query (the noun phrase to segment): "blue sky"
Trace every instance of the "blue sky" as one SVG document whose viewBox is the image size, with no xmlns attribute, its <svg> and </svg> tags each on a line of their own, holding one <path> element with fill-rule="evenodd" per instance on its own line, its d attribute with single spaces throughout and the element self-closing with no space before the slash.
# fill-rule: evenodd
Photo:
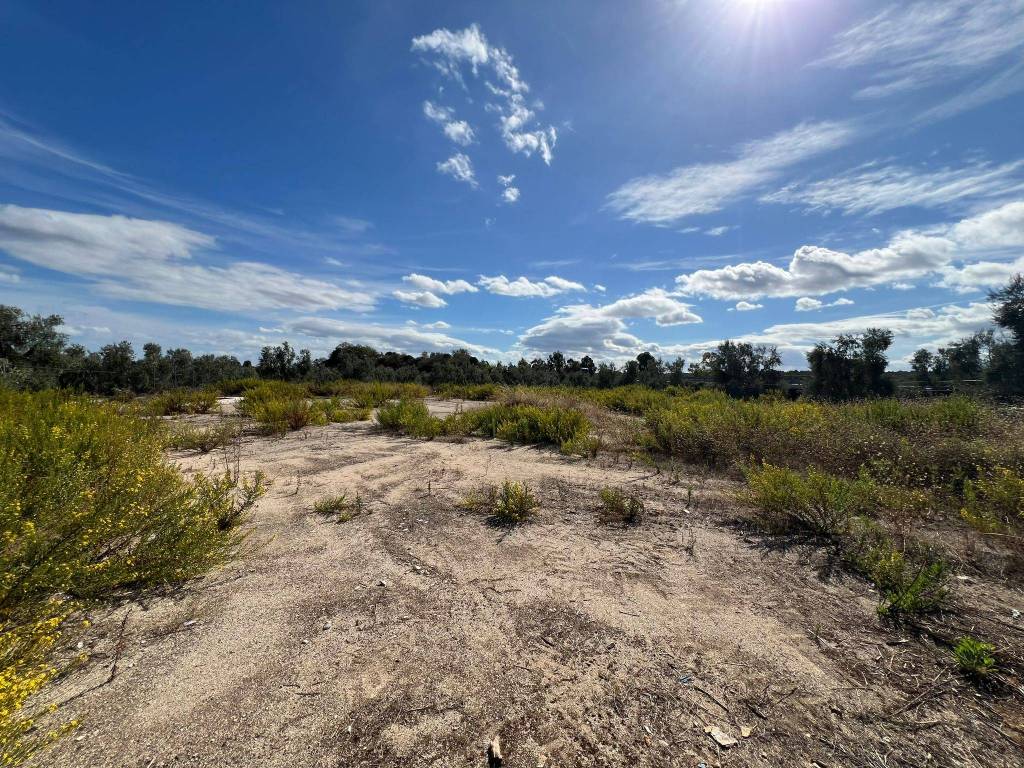
<svg viewBox="0 0 1024 768">
<path fill-rule="evenodd" d="M 880 324 L 896 331 L 895 364 L 920 346 L 934 347 L 990 324 L 984 293 L 1024 266 L 1024 0 L 893 2 L 801 0 L 680 0 L 545 2 L 72 3 L 8 0 L 0 9 L 0 301 L 38 312 L 61 312 L 74 340 L 91 347 L 122 338 L 254 357 L 262 345 L 288 339 L 321 355 L 343 340 L 414 353 L 463 347 L 493 360 L 553 352 L 618 361 L 644 350 L 690 359 L 725 337 L 777 344 L 788 366 L 799 366 L 814 341 Z"/>
</svg>

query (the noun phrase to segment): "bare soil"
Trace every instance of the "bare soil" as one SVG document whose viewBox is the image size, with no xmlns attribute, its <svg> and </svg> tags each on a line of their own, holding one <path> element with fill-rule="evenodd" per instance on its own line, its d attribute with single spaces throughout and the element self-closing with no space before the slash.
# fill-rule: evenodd
<svg viewBox="0 0 1024 768">
<path fill-rule="evenodd" d="M 842 572 L 818 543 L 763 538 L 741 522 L 731 481 L 692 468 L 662 473 L 622 457 L 582 460 L 494 441 L 424 442 L 387 435 L 364 423 L 305 429 L 281 438 L 247 436 L 242 440 L 241 467 L 266 471 L 274 485 L 256 509 L 250 551 L 227 567 L 172 595 L 130 602 L 97 616 L 83 646 L 92 659 L 54 689 L 65 716 L 82 716 L 84 725 L 46 754 L 42 762 L 56 766 L 263 766 L 484 766 L 487 741 L 500 735 L 506 766 L 1022 766 L 1023 719 L 1018 697 L 979 692 L 956 671 L 947 649 L 879 620 L 876 595 L 866 583 Z M 542 504 L 534 522 L 503 529 L 459 505 L 467 493 L 507 478 L 527 481 Z M 648 516 L 640 526 L 618 528 L 597 522 L 598 490 L 609 485 L 634 489 L 644 498 Z M 343 524 L 311 511 L 317 498 L 343 491 L 359 499 L 359 515 Z M 1020 591 L 985 589 L 992 609 L 1012 627 L 1011 606 L 1024 607 Z M 225 456 L 175 454 L 187 471 L 222 471 Z M 721 747 L 707 730 L 714 727 L 736 744 Z"/>
</svg>

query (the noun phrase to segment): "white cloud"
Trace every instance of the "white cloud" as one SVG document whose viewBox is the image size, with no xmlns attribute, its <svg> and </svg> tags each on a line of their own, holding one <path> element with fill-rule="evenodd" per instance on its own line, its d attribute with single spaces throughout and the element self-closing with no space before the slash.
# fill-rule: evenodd
<svg viewBox="0 0 1024 768">
<path fill-rule="evenodd" d="M 516 176 L 514 173 L 509 175 L 498 175 L 497 178 L 499 184 L 506 187 L 511 185 L 515 180 Z"/>
<path fill-rule="evenodd" d="M 19 274 L 15 271 L 5 266 L 0 265 L 0 283 L 14 284 L 19 283 L 21 279 Z"/>
<path fill-rule="evenodd" d="M 373 228 L 373 223 L 368 220 L 354 217 L 344 216 L 336 216 L 332 219 L 339 227 L 348 232 L 355 234 L 362 234 Z"/>
<path fill-rule="evenodd" d="M 426 117 L 442 126 L 443 133 L 452 141 L 461 146 L 467 146 L 473 143 L 476 135 L 467 121 L 454 119 L 454 111 L 447 107 L 437 105 L 428 100 L 423 103 L 423 110 Z"/>
<path fill-rule="evenodd" d="M 530 88 L 522 78 L 509 53 L 503 48 L 491 45 L 478 25 L 474 24 L 464 29 L 455 31 L 443 28 L 413 39 L 411 46 L 412 51 L 429 55 L 431 63 L 446 76 L 464 84 L 462 69 L 467 65 L 474 76 L 478 76 L 484 67 L 495 78 L 495 82 L 487 81 L 486 86 L 491 95 L 499 98 L 501 103 L 488 105 L 498 115 L 500 133 L 506 145 L 511 151 L 529 156 L 538 153 L 546 164 L 550 164 L 558 133 L 553 126 L 534 127 L 537 103 L 528 106 L 525 98 Z"/>
<path fill-rule="evenodd" d="M 473 187 L 477 186 L 475 175 L 471 160 L 468 156 L 462 153 L 457 153 L 443 162 L 438 162 L 436 167 L 439 172 L 451 176 L 457 180 L 468 184 Z"/>
<path fill-rule="evenodd" d="M 517 202 L 520 196 L 520 190 L 515 187 L 506 187 L 502 193 L 502 199 L 509 204 Z"/>
<path fill-rule="evenodd" d="M 857 67 L 870 68 L 874 83 L 858 92 L 860 98 L 880 98 L 911 90 L 945 83 L 1012 59 L 1024 49 L 1024 13 L 1020 0 L 920 0 L 910 4 L 892 4 L 869 19 L 838 35 L 832 47 L 816 64 L 845 69 Z"/>
<path fill-rule="evenodd" d="M 599 306 L 583 304 L 559 308 L 555 315 L 528 329 L 520 338 L 520 344 L 528 350 L 547 351 L 559 350 L 573 354 L 594 354 L 604 357 L 632 356 L 651 345 L 642 341 L 630 332 L 626 319 L 652 319 L 660 326 L 672 326 L 702 322 L 702 318 L 693 312 L 689 305 L 680 302 L 661 289 L 655 288 Z"/>
<path fill-rule="evenodd" d="M 647 176 L 633 179 L 608 196 L 608 206 L 622 217 L 633 221 L 656 224 L 670 224 L 691 215 L 712 213 L 775 179 L 786 169 L 807 159 L 845 145 L 853 139 L 855 131 L 851 124 L 839 122 L 804 123 L 769 138 L 750 142 L 737 148 L 736 159 L 717 163 L 704 163 L 676 168 L 668 174 Z"/>
<path fill-rule="evenodd" d="M 721 268 L 698 270 L 675 278 L 679 289 L 685 295 L 700 295 L 725 300 L 747 298 L 815 296 L 858 287 L 868 287 L 916 279 L 931 274 L 941 273 L 958 261 L 981 254 L 991 255 L 1024 245 L 1024 201 L 1017 201 L 963 220 L 956 224 L 926 232 L 907 231 L 897 234 L 886 246 L 848 254 L 817 246 L 803 246 L 796 251 L 786 268 L 762 261 L 729 265 Z"/>
<path fill-rule="evenodd" d="M 798 312 L 811 311 L 816 311 L 825 308 L 840 306 L 846 306 L 854 304 L 852 300 L 845 298 L 840 298 L 830 303 L 826 303 L 818 299 L 807 297 L 802 297 L 796 300 L 794 309 Z"/>
<path fill-rule="evenodd" d="M 403 282 L 408 283 L 419 290 L 451 295 L 461 293 L 474 293 L 478 291 L 477 287 L 462 279 L 445 281 L 438 280 L 418 273 L 412 273 L 402 278 Z"/>
<path fill-rule="evenodd" d="M 747 301 L 739 301 L 730 311 L 736 310 L 740 312 L 751 311 L 763 308 L 763 304 L 749 302 Z"/>
<path fill-rule="evenodd" d="M 975 161 L 962 168 L 929 171 L 897 166 L 868 165 L 829 179 L 808 183 L 793 184 L 761 197 L 762 202 L 802 205 L 808 211 L 830 211 L 836 208 L 847 214 L 877 214 L 907 206 L 940 208 L 972 200 L 989 200 L 1006 197 L 1024 190 L 1024 179 L 1020 172 L 1024 166 L 1024 160 L 995 165 Z"/>
<path fill-rule="evenodd" d="M 604 285 L 594 283 L 593 288 L 594 290 L 601 293 L 605 293 L 607 289 Z"/>
<path fill-rule="evenodd" d="M 372 323 L 360 323 L 320 317 L 303 317 L 287 323 L 286 330 L 291 333 L 299 333 L 312 337 L 369 344 L 379 349 L 387 349 L 413 354 L 424 352 L 441 352 L 464 348 L 477 355 L 490 356 L 497 354 L 497 350 L 473 344 L 467 341 L 432 330 L 425 330 L 426 326 L 415 326 L 407 324 L 396 326 Z"/>
<path fill-rule="evenodd" d="M 714 237 L 718 237 L 723 235 L 730 231 L 734 227 L 730 226 L 724 225 L 711 228 L 704 231 L 704 234 Z"/>
<path fill-rule="evenodd" d="M 194 260 L 194 253 L 215 248 L 215 238 L 170 222 L 0 205 L 0 249 L 23 261 L 90 280 L 100 292 L 113 297 L 218 310 L 298 309 L 308 311 L 327 309 L 369 310 L 375 305 L 372 293 L 348 290 L 322 280 L 310 278 L 263 263 L 243 261 L 228 262 L 222 265 L 203 265 Z"/>
<path fill-rule="evenodd" d="M 548 298 L 571 291 L 586 292 L 585 285 L 556 276 L 549 276 L 540 281 L 531 281 L 527 278 L 522 276 L 514 280 L 509 280 L 505 275 L 491 276 L 485 276 L 481 275 L 477 283 L 493 294 L 516 297 L 539 297 Z"/>
<path fill-rule="evenodd" d="M 447 302 L 443 299 L 429 291 L 417 291 L 395 290 L 392 294 L 395 298 L 404 303 L 416 305 L 425 308 L 441 308 L 447 306 Z"/>
</svg>

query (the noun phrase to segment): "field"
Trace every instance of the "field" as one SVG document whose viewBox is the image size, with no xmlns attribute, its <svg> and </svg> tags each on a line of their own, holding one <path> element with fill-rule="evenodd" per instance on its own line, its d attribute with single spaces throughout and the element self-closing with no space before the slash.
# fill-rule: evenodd
<svg viewBox="0 0 1024 768">
<path fill-rule="evenodd" d="M 167 593 L 93 605 L 78 650 L 88 658 L 39 694 L 82 723 L 42 754 L 43 764 L 70 766 L 485 766 L 487 743 L 498 735 L 507 766 L 834 766 L 1019 765 L 1024 735 L 1022 550 L 1012 486 L 1021 458 L 1015 416 L 953 401 L 908 406 L 852 405 L 840 411 L 803 403 L 746 404 L 633 389 L 609 393 L 538 390 L 505 393 L 499 403 L 436 399 L 316 401 L 282 410 L 257 398 L 223 398 L 210 409 L 173 408 L 169 457 L 186 472 L 215 476 L 233 462 L 242 474 L 261 471 L 269 482 L 238 558 Z M 964 645 L 965 636 L 992 647 L 993 665 Z M 918 454 L 899 436 L 934 437 Z M 972 478 L 947 476 L 966 462 L 976 467 Z M 263 424 L 251 419 L 257 405 L 273 412 Z"/>
</svg>

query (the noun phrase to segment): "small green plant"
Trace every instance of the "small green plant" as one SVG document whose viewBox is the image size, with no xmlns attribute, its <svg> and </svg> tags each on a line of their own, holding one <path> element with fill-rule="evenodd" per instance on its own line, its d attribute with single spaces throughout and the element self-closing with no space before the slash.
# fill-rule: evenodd
<svg viewBox="0 0 1024 768">
<path fill-rule="evenodd" d="M 357 496 L 353 501 L 346 492 L 330 495 L 318 499 L 314 504 L 313 510 L 316 514 L 328 517 L 333 517 L 337 523 L 349 522 L 358 515 L 362 506 L 361 498 Z"/>
<path fill-rule="evenodd" d="M 919 546 L 897 548 L 889 536 L 877 522 L 864 518 L 857 518 L 851 521 L 849 538 L 844 542 L 844 559 L 849 566 L 869 579 L 880 592 L 879 614 L 897 619 L 932 612 L 943 606 L 948 596 L 947 586 L 948 566 L 932 550 Z"/>
<path fill-rule="evenodd" d="M 463 505 L 468 508 L 486 512 L 490 514 L 492 520 L 499 525 L 511 526 L 525 522 L 532 517 L 539 504 L 526 482 L 506 480 L 499 486 L 491 485 L 478 492 L 469 495 L 464 501 Z"/>
<path fill-rule="evenodd" d="M 378 409 L 376 417 L 377 422 L 383 429 L 421 438 L 431 439 L 443 433 L 443 421 L 431 415 L 425 403 L 421 400 L 408 400 L 404 399 L 397 402 L 389 402 L 383 405 Z"/>
<path fill-rule="evenodd" d="M 641 523 L 645 514 L 645 507 L 642 500 L 634 492 L 626 493 L 617 488 L 605 487 L 600 491 L 599 496 L 601 504 L 600 521 L 604 523 L 616 523 L 624 525 L 636 525 Z"/>
<path fill-rule="evenodd" d="M 1010 469 L 1003 467 L 995 467 L 991 471 L 982 474 L 975 480 L 965 480 L 963 490 L 963 506 L 960 514 L 968 523 L 979 530 L 988 531 L 1004 530 L 1014 525 L 1024 524 L 1024 476 Z"/>
<path fill-rule="evenodd" d="M 952 651 L 959 668 L 967 675 L 978 681 L 986 679 L 996 668 L 996 661 L 994 657 L 995 647 L 970 636 L 965 636 L 958 641 Z"/>
</svg>

